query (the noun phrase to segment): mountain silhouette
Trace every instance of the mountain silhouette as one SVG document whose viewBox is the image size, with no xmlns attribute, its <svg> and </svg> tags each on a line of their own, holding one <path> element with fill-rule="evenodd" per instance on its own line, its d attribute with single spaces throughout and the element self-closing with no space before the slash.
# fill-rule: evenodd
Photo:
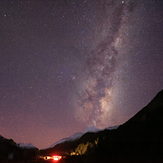
<svg viewBox="0 0 163 163">
<path fill-rule="evenodd" d="M 55 147 L 40 151 L 41 155 L 49 155 L 58 154 L 65 155 L 69 158 L 67 162 L 87 162 L 91 163 L 102 162 L 116 162 L 114 163 L 121 162 L 129 163 L 146 162 L 163 162 L 163 90 L 157 94 L 157 95 L 151 102 L 134 116 L 126 122 L 118 127 L 117 129 L 110 130 L 106 129 L 95 133 L 93 132 L 88 132 L 86 133 L 78 139 L 71 141 L 66 141 L 62 143 L 56 145 Z"/>
<path fill-rule="evenodd" d="M 59 143 L 54 146 L 47 149 L 42 150 L 38 150 L 37 148 L 32 149 L 22 148 L 11 139 L 6 139 L 0 136 L 0 163 L 7 163 L 8 161 L 12 163 L 33 163 L 33 162 L 37 163 L 50 162 L 50 161 L 41 159 L 47 156 L 60 155 L 64 158 L 58 163 L 123 163 L 163 163 L 163 90 L 156 95 L 156 96 L 149 104 L 142 109 L 130 119 L 126 122 L 117 128 L 113 129 L 105 129 L 100 131 L 94 132 L 87 132 L 80 136 L 75 139 L 65 139 Z"/>
<path fill-rule="evenodd" d="M 38 148 L 37 150 L 37 148 L 33 146 L 32 148 L 22 147 L 19 146 L 21 145 L 16 143 L 11 139 L 7 139 L 1 136 L 0 137 L 0 163 L 6 163 L 10 162 L 13 163 L 17 163 L 21 162 L 23 163 L 24 161 L 28 162 L 27 161 L 31 162 L 31 160 L 34 160 L 37 155 Z"/>
</svg>

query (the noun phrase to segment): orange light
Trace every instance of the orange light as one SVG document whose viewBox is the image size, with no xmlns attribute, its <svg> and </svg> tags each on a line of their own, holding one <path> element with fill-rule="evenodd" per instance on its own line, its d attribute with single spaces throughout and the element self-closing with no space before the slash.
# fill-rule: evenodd
<svg viewBox="0 0 163 163">
<path fill-rule="evenodd" d="M 52 157 L 54 161 L 60 161 L 58 160 L 62 159 L 62 156 L 55 155 L 53 156 Z"/>
</svg>

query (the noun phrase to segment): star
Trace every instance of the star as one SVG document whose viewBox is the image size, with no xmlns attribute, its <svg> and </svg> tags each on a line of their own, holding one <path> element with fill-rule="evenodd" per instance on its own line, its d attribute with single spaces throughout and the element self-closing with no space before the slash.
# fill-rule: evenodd
<svg viewBox="0 0 163 163">
<path fill-rule="evenodd" d="M 7 17 L 7 13 L 6 13 L 2 16 Z"/>
<path fill-rule="evenodd" d="M 72 80 L 76 80 L 76 76 L 72 76 Z"/>
</svg>

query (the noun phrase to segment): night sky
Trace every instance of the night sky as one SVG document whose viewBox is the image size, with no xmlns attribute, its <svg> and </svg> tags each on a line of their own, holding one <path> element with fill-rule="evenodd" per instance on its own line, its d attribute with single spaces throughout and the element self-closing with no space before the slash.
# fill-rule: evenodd
<svg viewBox="0 0 163 163">
<path fill-rule="evenodd" d="M 123 123 L 131 117 L 151 100 L 163 87 L 163 0 L 56 0 L 0 0 L 0 135 L 5 137 L 14 139 L 17 143 L 31 143 L 40 148 L 46 148 L 55 142 L 60 139 L 93 127 L 100 129 L 117 125 Z"/>
</svg>

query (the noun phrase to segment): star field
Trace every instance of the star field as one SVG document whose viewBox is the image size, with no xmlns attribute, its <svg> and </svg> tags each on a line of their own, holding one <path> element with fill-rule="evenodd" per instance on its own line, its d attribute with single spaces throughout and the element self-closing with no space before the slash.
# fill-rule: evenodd
<svg viewBox="0 0 163 163">
<path fill-rule="evenodd" d="M 135 0 L 77 0 L 46 0 L 1 0 L 0 3 L 0 135 L 8 138 L 12 138 L 17 142 L 31 143 L 41 148 L 44 148 L 52 144 L 59 139 L 63 138 L 91 127 L 103 128 L 116 125 L 123 123 L 149 102 L 154 96 L 159 91 L 163 88 L 163 33 L 162 29 L 163 21 L 162 0 Z"/>
</svg>

